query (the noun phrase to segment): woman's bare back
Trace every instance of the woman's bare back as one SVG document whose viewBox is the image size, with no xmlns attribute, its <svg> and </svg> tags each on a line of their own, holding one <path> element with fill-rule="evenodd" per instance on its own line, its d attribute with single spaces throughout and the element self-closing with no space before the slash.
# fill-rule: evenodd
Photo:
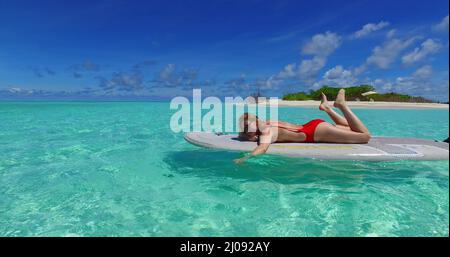
<svg viewBox="0 0 450 257">
<path fill-rule="evenodd" d="M 290 142 L 294 143 L 295 142 L 302 142 L 306 140 L 306 136 L 303 132 L 299 132 L 297 131 L 303 127 L 300 125 L 292 124 L 287 122 L 277 121 L 268 121 L 267 124 L 270 125 L 270 128 L 272 136 L 272 142 L 285 143 Z"/>
</svg>

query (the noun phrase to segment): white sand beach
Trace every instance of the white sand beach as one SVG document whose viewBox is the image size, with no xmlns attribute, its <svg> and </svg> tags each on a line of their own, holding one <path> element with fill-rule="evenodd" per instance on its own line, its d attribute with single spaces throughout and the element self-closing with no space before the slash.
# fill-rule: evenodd
<svg viewBox="0 0 450 257">
<path fill-rule="evenodd" d="M 347 101 L 348 105 L 353 108 L 388 109 L 449 109 L 449 104 L 433 103 L 420 103 L 398 102 L 377 102 Z M 302 107 L 306 108 L 317 107 L 320 105 L 320 101 L 309 100 L 307 101 L 293 101 L 277 100 L 278 106 L 283 107 Z M 332 103 L 332 101 L 329 102 Z"/>
</svg>

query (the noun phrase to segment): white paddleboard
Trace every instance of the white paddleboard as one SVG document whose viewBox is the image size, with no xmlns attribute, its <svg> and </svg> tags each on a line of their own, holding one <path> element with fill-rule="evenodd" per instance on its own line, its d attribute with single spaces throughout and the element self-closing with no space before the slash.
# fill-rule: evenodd
<svg viewBox="0 0 450 257">
<path fill-rule="evenodd" d="M 449 160 L 449 144 L 444 142 L 437 142 L 429 140 L 410 138 L 378 137 L 373 137 L 368 144 L 341 144 L 319 143 L 276 143 L 271 145 L 267 153 L 292 157 L 297 157 L 323 159 L 338 160 L 356 160 L 377 161 L 400 160 Z M 190 133 L 186 133 L 184 137 L 189 143 L 202 147 L 235 151 L 252 151 L 257 145 L 255 142 L 243 141 L 238 140 L 237 134 L 220 134 L 201 132 L 194 132 Z"/>
</svg>

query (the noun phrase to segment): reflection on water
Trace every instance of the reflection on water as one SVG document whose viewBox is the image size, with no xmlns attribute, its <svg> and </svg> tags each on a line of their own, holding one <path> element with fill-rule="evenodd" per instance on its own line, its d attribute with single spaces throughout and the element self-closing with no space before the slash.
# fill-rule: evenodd
<svg viewBox="0 0 450 257">
<path fill-rule="evenodd" d="M 448 162 L 377 162 L 325 161 L 309 159 L 295 159 L 269 155 L 253 158 L 241 165 L 234 165 L 233 159 L 240 157 L 240 153 L 210 150 L 193 146 L 183 140 L 183 135 L 173 133 L 169 128 L 170 111 L 167 103 L 0 103 L 0 218 L 0 236 L 296 236 L 448 236 L 449 204 Z M 368 125 L 374 135 L 417 137 L 436 139 L 448 137 L 448 111 L 422 110 L 365 110 L 357 109 L 357 113 Z M 313 118 L 326 118 L 316 109 L 280 108 L 280 118 L 289 122 L 302 123 Z"/>
</svg>

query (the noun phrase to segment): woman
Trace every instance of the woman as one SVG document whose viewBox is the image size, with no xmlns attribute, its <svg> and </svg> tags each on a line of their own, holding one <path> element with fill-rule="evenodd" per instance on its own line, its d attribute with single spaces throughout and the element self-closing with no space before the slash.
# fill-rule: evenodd
<svg viewBox="0 0 450 257">
<path fill-rule="evenodd" d="M 264 154 L 268 149 L 271 143 L 312 143 L 316 142 L 329 143 L 352 143 L 359 144 L 368 143 L 371 137 L 369 131 L 359 119 L 351 110 L 346 103 L 345 98 L 345 90 L 341 89 L 338 94 L 334 103 L 334 106 L 342 111 L 344 117 L 335 112 L 327 100 L 326 96 L 322 92 L 322 100 L 319 109 L 326 112 L 336 124 L 331 124 L 322 120 L 318 119 L 313 120 L 303 125 L 298 125 L 280 121 L 269 121 L 265 122 L 260 120 L 254 115 L 246 113 L 240 118 L 240 128 L 239 139 L 245 141 L 253 141 L 258 142 L 258 146 L 248 155 L 242 158 L 234 160 L 237 164 L 241 163 L 250 158 L 257 155 Z"/>
</svg>

